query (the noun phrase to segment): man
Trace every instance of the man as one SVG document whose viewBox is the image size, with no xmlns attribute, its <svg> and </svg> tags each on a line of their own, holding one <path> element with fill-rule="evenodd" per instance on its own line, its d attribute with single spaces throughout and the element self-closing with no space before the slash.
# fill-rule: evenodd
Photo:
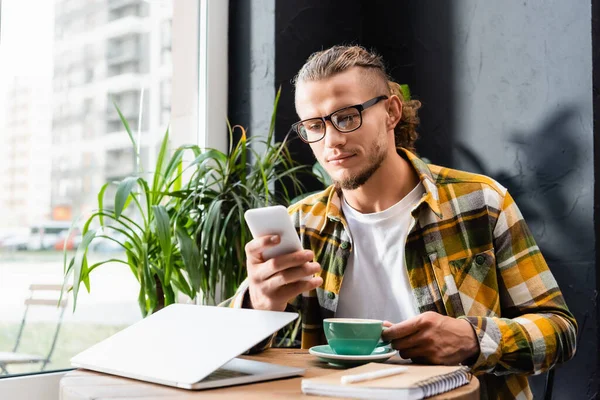
<svg viewBox="0 0 600 400">
<path fill-rule="evenodd" d="M 532 398 L 526 375 L 540 373 L 571 358 L 575 352 L 577 324 L 510 194 L 495 181 L 487 177 L 426 164 L 413 153 L 420 102 L 405 100 L 397 83 L 390 82 L 380 57 L 360 47 L 337 46 L 311 55 L 295 79 L 295 106 L 301 120 L 292 127 L 305 142 L 336 184 L 320 193 L 309 197 L 289 208 L 305 250 L 264 261 L 261 252 L 279 241 L 277 237 L 254 238 L 246 247 L 248 277 L 234 298 L 229 301 L 229 306 L 281 311 L 291 307 L 302 310 L 302 348 L 325 343 L 321 320 L 332 316 L 383 319 L 388 328 L 383 335 L 402 356 L 421 363 L 469 365 L 482 382 L 482 398 Z"/>
</svg>

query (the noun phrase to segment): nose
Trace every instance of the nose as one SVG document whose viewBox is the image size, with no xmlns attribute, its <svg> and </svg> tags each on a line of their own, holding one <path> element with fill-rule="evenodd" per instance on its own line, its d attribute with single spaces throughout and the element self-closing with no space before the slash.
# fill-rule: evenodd
<svg viewBox="0 0 600 400">
<path fill-rule="evenodd" d="M 331 122 L 332 121 L 327 121 L 325 127 L 325 135 L 324 139 L 326 147 L 334 148 L 339 147 L 344 145 L 346 141 L 346 136 L 335 128 Z"/>
</svg>

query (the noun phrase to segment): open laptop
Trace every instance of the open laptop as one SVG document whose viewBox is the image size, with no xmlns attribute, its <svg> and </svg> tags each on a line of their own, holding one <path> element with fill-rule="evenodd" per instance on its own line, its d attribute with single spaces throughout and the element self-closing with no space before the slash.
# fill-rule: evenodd
<svg viewBox="0 0 600 400">
<path fill-rule="evenodd" d="M 178 304 L 173 304 L 155 313 L 76 355 L 70 360 L 73 366 L 150 382 L 187 389 L 205 389 L 303 375 L 304 369 L 236 358 L 298 317 L 297 313 L 278 312 Z"/>
</svg>

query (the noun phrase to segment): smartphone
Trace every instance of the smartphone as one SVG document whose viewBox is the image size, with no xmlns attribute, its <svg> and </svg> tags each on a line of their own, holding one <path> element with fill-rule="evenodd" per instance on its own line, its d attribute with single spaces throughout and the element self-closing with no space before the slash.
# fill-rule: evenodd
<svg viewBox="0 0 600 400">
<path fill-rule="evenodd" d="M 303 249 L 299 237 L 288 213 L 284 206 L 280 205 L 247 210 L 244 215 L 247 224 L 254 238 L 271 235 L 278 235 L 281 241 L 276 245 L 264 251 L 262 255 L 264 260 L 267 260 L 274 257 L 298 251 Z"/>
</svg>

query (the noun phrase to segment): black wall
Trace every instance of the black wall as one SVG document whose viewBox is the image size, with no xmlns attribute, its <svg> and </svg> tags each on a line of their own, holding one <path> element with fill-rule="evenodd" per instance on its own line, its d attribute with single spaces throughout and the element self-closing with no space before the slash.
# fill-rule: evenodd
<svg viewBox="0 0 600 400">
<path fill-rule="evenodd" d="M 593 78 L 593 109 L 594 119 L 593 124 L 594 128 L 594 174 L 595 178 L 594 185 L 594 221 L 596 260 L 596 294 L 600 288 L 600 262 L 598 259 L 598 250 L 600 243 L 600 201 L 600 181 L 597 177 L 600 170 L 600 0 L 592 0 L 592 28 L 593 70 L 592 74 Z M 597 366 L 595 370 L 597 375 L 600 370 L 600 354 L 598 351 L 598 345 L 600 334 L 600 309 L 597 304 L 597 297 L 594 301 L 594 305 L 596 309 L 596 321 L 598 336 L 595 343 L 595 348 L 592 350 L 596 357 Z M 596 391 L 596 397 L 598 397 L 599 389 L 598 376 L 594 382 L 590 382 L 590 386 Z"/>
<path fill-rule="evenodd" d="M 249 127 L 251 118 L 250 103 L 251 94 L 250 93 L 251 55 L 250 51 L 251 39 L 251 27 L 253 22 L 250 17 L 250 7 L 251 5 L 249 0 L 230 0 L 228 25 L 229 31 L 228 58 L 229 56 L 228 83 L 229 90 L 228 97 L 228 119 L 232 125 L 240 125 L 247 129 Z M 240 135 L 239 130 L 235 130 L 235 134 Z"/>
</svg>

